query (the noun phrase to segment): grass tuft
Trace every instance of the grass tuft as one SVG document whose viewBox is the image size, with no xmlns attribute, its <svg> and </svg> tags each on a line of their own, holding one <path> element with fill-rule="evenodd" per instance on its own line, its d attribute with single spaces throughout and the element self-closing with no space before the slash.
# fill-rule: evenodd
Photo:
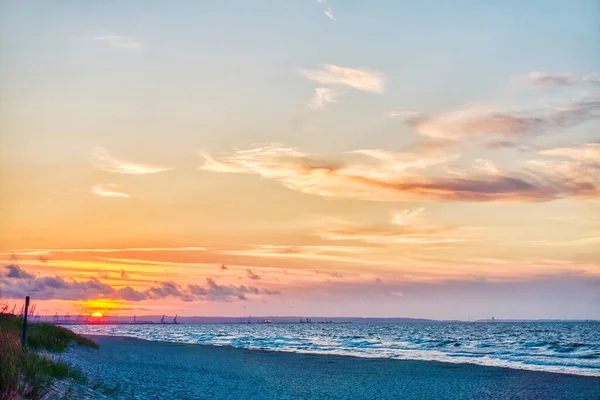
<svg viewBox="0 0 600 400">
<path fill-rule="evenodd" d="M 61 352 L 65 350 L 72 341 L 84 346 L 98 349 L 99 347 L 95 342 L 76 334 L 72 331 L 66 328 L 48 323 L 43 322 L 41 323 L 28 323 L 27 334 L 27 346 L 32 349 L 41 350 L 46 350 L 52 352 Z M 23 323 L 23 318 L 13 318 L 12 323 L 20 333 L 22 329 Z"/>
<path fill-rule="evenodd" d="M 84 385 L 88 384 L 88 379 L 85 373 L 79 368 L 59 359 L 53 359 L 29 350 L 46 350 L 52 352 L 60 352 L 67 348 L 70 342 L 73 341 L 79 344 L 97 349 L 99 345 L 88 339 L 84 338 L 65 328 L 46 323 L 40 323 L 28 324 L 27 341 L 27 349 L 23 349 L 21 345 L 20 334 L 23 325 L 22 319 L 9 314 L 0 314 L 0 400 L 11 400 L 15 395 L 19 394 L 33 400 L 41 398 L 50 388 L 54 379 L 69 380 Z"/>
</svg>

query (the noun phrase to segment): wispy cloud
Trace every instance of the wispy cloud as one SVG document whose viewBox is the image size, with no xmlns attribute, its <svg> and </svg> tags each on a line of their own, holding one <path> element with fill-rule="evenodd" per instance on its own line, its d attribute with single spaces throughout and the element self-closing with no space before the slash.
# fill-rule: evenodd
<svg viewBox="0 0 600 400">
<path fill-rule="evenodd" d="M 423 207 L 411 210 L 407 209 L 399 212 L 393 212 L 392 215 L 391 223 L 395 225 L 402 226 L 408 226 L 412 225 L 417 221 L 421 220 L 425 211 Z"/>
<path fill-rule="evenodd" d="M 334 20 L 336 19 L 333 14 L 333 11 L 331 7 L 327 7 L 324 12 L 324 13 L 329 19 Z"/>
<path fill-rule="evenodd" d="M 309 79 L 323 85 L 330 86 L 344 86 L 353 88 L 359 90 L 379 94 L 385 93 L 385 80 L 382 74 L 378 72 L 366 69 L 348 68 L 330 64 L 326 64 L 323 69 L 299 69 L 300 74 Z"/>
<path fill-rule="evenodd" d="M 138 252 L 142 253 L 151 252 L 163 252 L 167 253 L 174 252 L 178 253 L 183 252 L 204 252 L 208 250 L 203 247 L 186 246 L 188 247 L 140 247 L 118 248 L 89 248 L 53 249 L 22 249 L 10 253 L 4 252 L 0 252 L 0 255 L 5 255 L 14 254 L 17 256 L 25 256 L 54 255 L 74 253 L 82 253 L 90 255 L 97 253 L 125 253 Z"/>
<path fill-rule="evenodd" d="M 594 198 L 600 196 L 600 144 L 596 143 L 588 143 L 577 146 L 569 147 L 564 147 L 542 150 L 540 154 L 552 157 L 549 159 L 535 159 L 527 161 L 530 168 L 534 168 L 538 173 L 544 173 L 547 177 L 547 182 L 556 189 L 565 192 L 569 192 L 579 197 L 589 197 Z"/>
<path fill-rule="evenodd" d="M 334 17 L 332 8 L 329 6 L 328 5 L 326 0 L 316 0 L 317 3 L 323 7 L 324 13 L 330 20 L 335 20 L 336 18 Z"/>
<path fill-rule="evenodd" d="M 575 126 L 587 121 L 600 118 L 600 96 L 588 96 L 559 106 L 517 111 L 501 111 L 479 107 L 472 107 L 459 110 L 432 115 L 410 117 L 406 120 L 418 133 L 433 138 L 456 140 L 474 136 L 495 136 L 514 137 L 519 135 L 539 133 L 547 129 L 566 128 Z"/>
<path fill-rule="evenodd" d="M 314 94 L 307 106 L 314 109 L 324 109 L 328 104 L 336 102 L 337 98 L 337 93 L 333 89 L 329 88 L 315 88 Z"/>
<path fill-rule="evenodd" d="M 558 246 L 566 246 L 571 247 L 581 246 L 600 245 L 600 236 L 592 236 L 588 237 L 573 239 L 569 239 L 561 241 L 547 241 L 543 240 L 534 242 L 531 244 L 536 244 L 542 246 L 549 246 L 553 247 Z"/>
<path fill-rule="evenodd" d="M 431 224 L 424 220 L 425 208 L 418 208 L 411 210 L 404 210 L 400 212 L 393 212 L 390 221 L 390 227 L 382 228 L 357 227 L 331 228 L 317 232 L 317 235 L 325 239 L 340 241 L 359 241 L 371 244 L 386 245 L 419 245 L 442 244 L 461 242 L 472 238 L 472 230 L 464 228 L 436 225 Z"/>
<path fill-rule="evenodd" d="M 276 144 L 246 150 L 238 150 L 217 160 L 208 157 L 200 169 L 217 172 L 257 174 L 265 178 L 274 179 L 292 190 L 324 197 L 350 198 L 375 201 L 442 200 L 479 202 L 502 201 L 547 201 L 557 198 L 582 195 L 589 192 L 590 186 L 574 184 L 569 180 L 573 177 L 561 173 L 556 169 L 547 170 L 528 162 L 521 171 L 513 172 L 503 170 L 486 159 L 475 161 L 475 169 L 456 175 L 440 172 L 434 167 L 448 167 L 447 163 L 457 157 L 451 154 L 436 154 L 426 157 L 410 153 L 391 152 L 379 149 L 359 150 L 345 154 L 344 160 L 320 157 Z"/>
<path fill-rule="evenodd" d="M 140 43 L 134 39 L 129 37 L 114 35 L 106 35 L 104 36 L 97 36 L 92 38 L 92 40 L 107 43 L 113 47 L 123 49 L 139 49 L 142 47 Z"/>
<path fill-rule="evenodd" d="M 407 110 L 399 108 L 397 109 L 393 109 L 392 111 L 388 112 L 388 116 L 391 117 L 400 117 L 406 119 L 413 118 L 419 115 L 419 113 L 415 111 Z"/>
<path fill-rule="evenodd" d="M 227 250 L 220 252 L 223 254 L 270 258 L 290 258 L 310 260 L 333 261 L 337 261 L 347 263 L 359 263 L 364 264 L 365 260 L 351 255 L 363 254 L 363 255 L 369 251 L 365 247 L 351 246 L 320 246 L 314 245 L 310 246 L 284 245 L 258 245 L 242 250 Z"/>
<path fill-rule="evenodd" d="M 491 175 L 495 175 L 499 176 L 503 173 L 491 160 L 479 158 L 475 160 L 475 167 L 480 170 L 486 172 Z"/>
<path fill-rule="evenodd" d="M 532 84 L 541 86 L 554 85 L 558 85 L 569 86 L 577 84 L 589 83 L 594 84 L 600 84 L 600 76 L 596 75 L 576 75 L 568 73 L 563 73 L 553 74 L 537 71 L 531 73 L 527 76 L 527 80 Z"/>
<path fill-rule="evenodd" d="M 592 164 L 600 165 L 600 143 L 586 143 L 578 146 L 564 147 L 553 148 L 540 151 L 540 154 L 563 157 L 572 159 Z"/>
<path fill-rule="evenodd" d="M 362 229 L 358 228 L 353 230 L 349 229 L 333 229 L 319 233 L 319 236 L 325 239 L 339 241 L 359 241 L 374 244 L 392 245 L 396 244 L 415 245 L 451 243 L 459 242 L 466 240 L 461 238 L 442 235 L 437 231 L 420 231 L 406 232 L 383 230 L 376 230 Z"/>
<path fill-rule="evenodd" d="M 121 160 L 112 156 L 107 150 L 101 147 L 97 147 L 94 152 L 94 159 L 95 157 L 94 166 L 99 170 L 111 173 L 130 174 L 149 174 L 171 170 L 173 168 L 162 166 L 155 166 L 135 163 L 133 162 Z"/>
<path fill-rule="evenodd" d="M 116 191 L 117 185 L 113 184 L 108 184 L 104 185 L 96 185 L 91 188 L 91 192 L 100 196 L 107 197 L 128 198 L 131 196 L 126 193 Z"/>
</svg>

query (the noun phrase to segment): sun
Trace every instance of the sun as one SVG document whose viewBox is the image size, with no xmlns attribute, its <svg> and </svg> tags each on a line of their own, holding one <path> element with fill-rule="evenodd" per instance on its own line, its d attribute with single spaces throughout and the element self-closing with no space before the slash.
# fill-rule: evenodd
<svg viewBox="0 0 600 400">
<path fill-rule="evenodd" d="M 94 312 L 92 315 L 92 317 L 99 318 L 103 317 L 103 314 L 99 312 Z"/>
</svg>

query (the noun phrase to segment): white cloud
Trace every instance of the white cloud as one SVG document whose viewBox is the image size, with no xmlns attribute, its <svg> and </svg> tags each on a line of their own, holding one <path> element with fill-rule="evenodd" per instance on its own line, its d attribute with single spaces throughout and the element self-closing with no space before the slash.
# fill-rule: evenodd
<svg viewBox="0 0 600 400">
<path fill-rule="evenodd" d="M 300 74 L 309 79 L 323 85 L 330 86 L 345 86 L 354 88 L 358 90 L 379 94 L 385 93 L 385 80 L 382 74 L 378 72 L 364 69 L 349 68 L 328 64 L 322 69 L 299 69 Z"/>
<path fill-rule="evenodd" d="M 333 14 L 332 8 L 331 7 L 327 7 L 324 12 L 324 13 L 329 19 L 334 20 L 336 19 Z"/>
<path fill-rule="evenodd" d="M 97 147 L 94 152 L 95 161 L 94 164 L 97 169 L 110 173 L 131 174 L 137 175 L 140 174 L 150 174 L 170 170 L 173 168 L 161 166 L 154 166 L 135 163 L 118 159 L 114 157 L 105 149 L 101 147 Z"/>
<path fill-rule="evenodd" d="M 107 43 L 113 47 L 117 48 L 126 49 L 139 49 L 142 47 L 140 43 L 133 38 L 115 35 L 106 35 L 104 36 L 97 36 L 92 38 L 92 40 L 97 41 L 103 42 Z"/>
<path fill-rule="evenodd" d="M 313 96 L 309 102 L 307 106 L 314 109 L 318 109 L 323 110 L 328 104 L 336 102 L 337 98 L 337 93 L 333 89 L 327 88 L 316 88 Z"/>
<path fill-rule="evenodd" d="M 128 198 L 131 196 L 126 193 L 116 191 L 117 186 L 114 184 L 108 184 L 106 185 L 96 185 L 91 188 L 91 192 L 98 195 L 105 197 L 109 197 Z"/>
<path fill-rule="evenodd" d="M 317 3 L 323 7 L 324 14 L 331 20 L 335 20 L 336 18 L 334 17 L 332 8 L 329 6 L 328 5 L 326 0 L 316 0 Z"/>
</svg>

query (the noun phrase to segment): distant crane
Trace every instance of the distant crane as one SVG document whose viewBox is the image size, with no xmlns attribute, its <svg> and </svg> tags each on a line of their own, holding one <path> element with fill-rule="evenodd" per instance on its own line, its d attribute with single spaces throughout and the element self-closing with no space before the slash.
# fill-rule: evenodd
<svg viewBox="0 0 600 400">
<path fill-rule="evenodd" d="M 174 318 L 172 323 L 174 324 L 178 324 L 177 319 L 177 314 Z"/>
<path fill-rule="evenodd" d="M 160 320 L 160 323 L 163 324 L 164 324 L 165 315 L 164 314 Z"/>
<path fill-rule="evenodd" d="M 56 312 L 53 318 L 53 323 L 57 323 L 59 321 L 59 317 L 57 312 Z"/>
</svg>

